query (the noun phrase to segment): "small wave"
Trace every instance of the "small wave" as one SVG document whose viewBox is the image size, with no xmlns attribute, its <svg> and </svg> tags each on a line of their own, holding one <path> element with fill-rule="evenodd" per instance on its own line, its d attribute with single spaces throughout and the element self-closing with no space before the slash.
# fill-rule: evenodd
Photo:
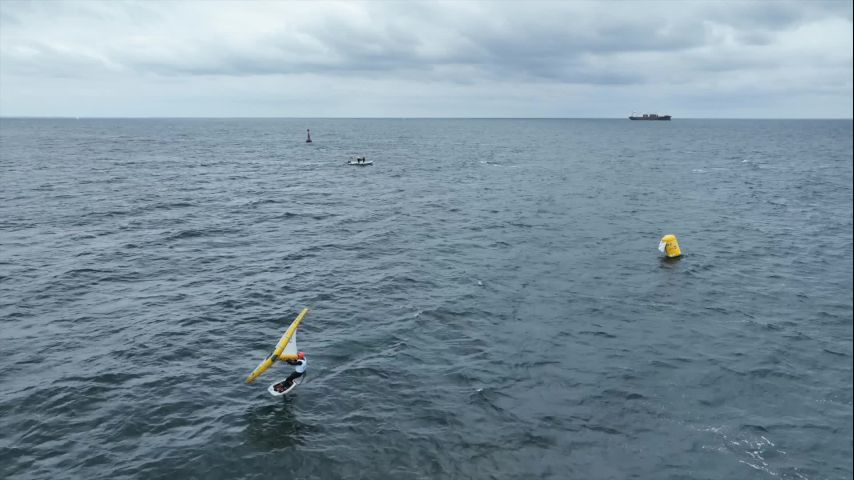
<svg viewBox="0 0 854 480">
<path fill-rule="evenodd" d="M 198 206 L 196 204 L 189 202 L 164 202 L 151 205 L 150 210 L 159 210 L 157 209 L 168 210 L 186 208 Z"/>
<path fill-rule="evenodd" d="M 206 236 L 209 233 L 203 230 L 199 230 L 195 229 L 196 230 L 184 230 L 177 233 L 171 235 L 167 237 L 167 240 L 175 240 L 191 238 Z"/>
<path fill-rule="evenodd" d="M 602 337 L 607 338 L 617 338 L 617 336 L 603 331 L 580 331 L 579 334 L 582 335 L 590 335 Z"/>
<path fill-rule="evenodd" d="M 165 239 L 167 241 L 172 241 L 197 238 L 202 237 L 209 237 L 220 236 L 224 234 L 234 233 L 238 232 L 236 230 L 226 229 L 219 229 L 216 228 L 212 229 L 188 229 L 169 234 Z"/>
<path fill-rule="evenodd" d="M 581 426 L 586 429 L 591 431 L 605 433 L 611 435 L 620 435 L 621 431 L 614 428 L 599 424 L 586 423 Z"/>
<path fill-rule="evenodd" d="M 111 271 L 107 270 L 98 269 L 90 268 L 77 268 L 64 272 L 61 276 L 72 278 L 88 277 L 112 273 Z"/>
<path fill-rule="evenodd" d="M 750 375 L 760 378 L 765 378 L 769 377 L 774 378 L 796 379 L 800 378 L 799 376 L 794 374 L 782 371 L 778 369 L 768 368 L 757 368 L 749 371 Z"/>
<path fill-rule="evenodd" d="M 265 205 L 276 204 L 280 204 L 285 202 L 283 200 L 273 199 L 260 199 L 256 200 L 252 200 L 240 206 L 251 207 L 257 207 Z"/>
</svg>

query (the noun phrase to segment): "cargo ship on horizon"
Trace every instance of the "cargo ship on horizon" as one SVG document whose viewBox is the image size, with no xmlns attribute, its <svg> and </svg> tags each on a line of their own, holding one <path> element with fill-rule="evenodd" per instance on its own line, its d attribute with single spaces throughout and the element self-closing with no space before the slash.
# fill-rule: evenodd
<svg viewBox="0 0 854 480">
<path fill-rule="evenodd" d="M 636 116 L 634 111 L 631 116 L 627 117 L 631 120 L 657 120 L 670 121 L 672 117 L 669 115 L 647 114 L 642 114 L 642 116 Z"/>
</svg>

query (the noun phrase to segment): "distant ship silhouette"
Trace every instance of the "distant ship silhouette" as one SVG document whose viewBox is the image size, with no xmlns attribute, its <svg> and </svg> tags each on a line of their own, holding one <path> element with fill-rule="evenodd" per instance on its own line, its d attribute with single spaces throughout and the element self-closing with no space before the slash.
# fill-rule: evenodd
<svg viewBox="0 0 854 480">
<path fill-rule="evenodd" d="M 632 115 L 628 117 L 631 120 L 663 120 L 668 121 L 672 119 L 671 115 L 664 115 L 660 116 L 656 114 L 644 114 L 641 116 L 637 116 L 633 113 Z"/>
</svg>

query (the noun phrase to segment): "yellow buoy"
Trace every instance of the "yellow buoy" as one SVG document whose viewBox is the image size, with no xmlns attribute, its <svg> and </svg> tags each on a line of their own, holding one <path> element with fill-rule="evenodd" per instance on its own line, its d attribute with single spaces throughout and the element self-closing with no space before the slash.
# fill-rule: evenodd
<svg viewBox="0 0 854 480">
<path fill-rule="evenodd" d="M 664 253 L 665 253 L 666 257 L 670 258 L 681 257 L 681 250 L 678 243 L 676 236 L 672 234 L 669 234 L 662 237 L 659 244 L 659 250 Z"/>
</svg>

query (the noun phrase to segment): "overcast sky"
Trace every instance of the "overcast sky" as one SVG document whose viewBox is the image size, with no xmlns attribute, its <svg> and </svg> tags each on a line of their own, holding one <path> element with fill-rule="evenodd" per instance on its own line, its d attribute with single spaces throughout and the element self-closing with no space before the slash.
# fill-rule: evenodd
<svg viewBox="0 0 854 480">
<path fill-rule="evenodd" d="M 676 117 L 829 118 L 852 117 L 852 1 L 756 2 L 749 1 L 495 2 L 183 2 L 24 2 L 0 0 L 0 116 L 358 117 L 624 117 L 633 111 L 667 113 Z"/>
</svg>

